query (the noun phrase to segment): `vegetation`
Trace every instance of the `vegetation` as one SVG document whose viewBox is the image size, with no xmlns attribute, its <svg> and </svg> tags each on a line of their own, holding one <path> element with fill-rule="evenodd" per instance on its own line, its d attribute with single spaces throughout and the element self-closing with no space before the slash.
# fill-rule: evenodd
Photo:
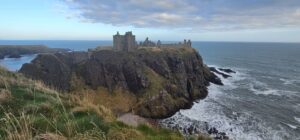
<svg viewBox="0 0 300 140">
<path fill-rule="evenodd" d="M 151 126 L 146 124 L 135 127 L 129 126 L 116 120 L 116 115 L 108 108 L 103 105 L 94 103 L 90 97 L 86 96 L 71 94 L 66 94 L 60 93 L 47 87 L 40 82 L 28 79 L 17 73 L 12 73 L 0 68 L 0 103 L 1 107 L 0 116 L 0 139 L 13 140 L 45 139 L 50 140 L 58 139 L 63 140 L 71 139 L 78 140 L 96 140 L 100 139 L 119 140 L 136 139 L 140 140 L 147 139 L 159 140 L 170 139 L 183 139 L 183 137 L 180 133 L 165 129 Z"/>
</svg>

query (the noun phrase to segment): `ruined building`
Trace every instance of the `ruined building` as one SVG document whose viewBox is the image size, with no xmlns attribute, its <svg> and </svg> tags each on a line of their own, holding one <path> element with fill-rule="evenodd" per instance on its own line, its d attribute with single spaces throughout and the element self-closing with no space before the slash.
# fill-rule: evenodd
<svg viewBox="0 0 300 140">
<path fill-rule="evenodd" d="M 149 40 L 148 36 L 143 43 L 142 41 L 142 46 L 153 47 L 155 47 L 157 44 Z"/>
<path fill-rule="evenodd" d="M 187 42 L 185 38 L 184 41 L 183 45 L 186 47 L 191 47 L 192 45 L 191 41 L 189 39 Z"/>
<path fill-rule="evenodd" d="M 113 46 L 116 50 L 121 51 L 132 51 L 136 49 L 137 48 L 137 44 L 135 39 L 135 35 L 132 34 L 132 32 L 126 32 L 125 35 L 120 35 L 118 31 L 117 34 L 113 36 Z"/>
<path fill-rule="evenodd" d="M 138 45 L 135 39 L 135 35 L 132 34 L 132 32 L 126 32 L 125 35 L 120 35 L 118 31 L 117 34 L 113 36 L 113 48 L 119 51 L 123 51 L 128 52 L 136 50 L 139 47 L 161 47 L 191 47 L 192 45 L 191 41 L 189 40 L 184 40 L 184 42 L 183 43 L 179 42 L 180 43 L 166 44 L 162 44 L 160 40 L 156 41 L 158 42 L 156 43 L 152 41 L 147 37 L 144 42 L 140 42 L 140 44 Z"/>
</svg>

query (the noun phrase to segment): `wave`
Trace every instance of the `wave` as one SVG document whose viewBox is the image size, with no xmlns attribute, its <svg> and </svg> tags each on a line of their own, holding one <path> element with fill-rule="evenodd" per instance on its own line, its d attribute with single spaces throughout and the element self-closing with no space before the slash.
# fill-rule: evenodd
<svg viewBox="0 0 300 140">
<path fill-rule="evenodd" d="M 283 82 L 284 85 L 295 85 L 300 84 L 300 80 L 293 80 L 282 78 L 278 79 Z"/>
<path fill-rule="evenodd" d="M 298 117 L 294 117 L 294 118 L 300 125 L 300 118 Z"/>
<path fill-rule="evenodd" d="M 254 94 L 259 95 L 275 95 L 280 96 L 279 91 L 279 90 L 269 88 L 263 84 L 250 83 L 249 85 L 250 87 L 249 86 L 250 92 L 251 90 Z M 259 83 L 258 81 L 257 83 Z"/>
<path fill-rule="evenodd" d="M 282 122 L 282 124 L 284 124 L 290 128 L 295 129 L 297 129 L 297 127 L 298 126 L 294 125 L 288 123 Z"/>
<path fill-rule="evenodd" d="M 219 86 L 212 84 L 208 87 L 209 95 L 204 99 L 199 102 L 195 103 L 191 109 L 185 110 L 181 110 L 174 115 L 170 118 L 163 120 L 162 123 L 169 127 L 179 126 L 183 129 L 192 125 L 196 125 L 196 130 L 203 132 L 207 127 L 211 128 L 213 127 L 217 128 L 220 132 L 225 132 L 231 139 L 236 140 L 240 139 L 249 140 L 257 139 L 258 140 L 265 139 L 269 139 L 280 140 L 284 138 L 290 137 L 286 130 L 283 126 L 279 126 L 276 128 L 272 128 L 272 126 L 257 116 L 255 112 L 252 112 L 248 110 L 239 111 L 231 107 L 236 106 L 232 101 L 238 100 L 238 95 L 230 93 L 233 90 L 241 90 L 241 88 L 247 89 L 251 91 L 256 94 L 271 95 L 281 95 L 282 91 L 275 89 L 269 88 L 267 84 L 259 81 L 255 79 L 248 75 L 247 70 L 238 70 L 231 68 L 237 72 L 236 74 L 231 74 L 232 77 L 226 78 L 220 77 L 224 84 L 224 86 Z M 293 125 L 288 126 L 293 129 L 294 125 Z M 217 68 L 219 66 L 213 66 Z M 228 96 L 229 94 L 234 96 Z"/>
<path fill-rule="evenodd" d="M 249 85 L 249 90 L 253 93 L 257 95 L 264 95 L 269 96 L 267 95 L 282 96 L 293 97 L 299 92 L 294 91 L 282 90 L 269 88 L 268 86 L 259 87 L 261 86 L 251 83 Z"/>
<path fill-rule="evenodd" d="M 300 96 L 296 94 L 300 93 L 296 91 L 287 90 L 283 90 L 279 89 L 271 88 L 267 83 L 261 82 L 254 78 L 251 78 L 251 80 L 249 80 L 248 87 L 249 85 L 248 89 L 253 93 L 257 95 L 264 95 L 269 96 L 267 95 L 282 96 L 286 96 L 290 97 L 295 96 Z"/>
</svg>

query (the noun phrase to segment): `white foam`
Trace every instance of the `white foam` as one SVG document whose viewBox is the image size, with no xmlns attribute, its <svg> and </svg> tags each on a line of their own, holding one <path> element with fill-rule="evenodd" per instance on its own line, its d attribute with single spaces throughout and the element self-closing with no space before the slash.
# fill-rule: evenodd
<svg viewBox="0 0 300 140">
<path fill-rule="evenodd" d="M 290 80 L 291 79 L 280 78 L 279 80 L 283 82 L 284 85 L 293 85 L 297 83 L 300 83 L 300 80 L 294 80 L 296 79 Z"/>
<path fill-rule="evenodd" d="M 249 89 L 254 92 L 252 93 L 254 93 L 258 95 L 275 95 L 280 96 L 279 91 L 280 90 L 270 89 L 262 90 L 258 90 L 252 87 Z"/>
<path fill-rule="evenodd" d="M 300 92 L 293 91 L 283 90 L 273 89 L 268 87 L 267 84 L 257 81 L 253 82 L 255 83 L 249 83 L 249 88 L 254 94 L 259 95 L 267 95 L 265 96 L 269 95 L 284 96 L 289 96 L 296 95 Z"/>
<path fill-rule="evenodd" d="M 225 78 L 222 76 L 218 76 L 221 80 L 224 85 L 224 86 L 219 87 L 221 86 L 218 87 L 218 88 L 230 90 L 230 89 L 234 89 L 238 87 L 239 85 L 236 83 L 247 78 L 247 75 L 244 73 L 237 71 L 235 72 L 237 73 L 229 74 L 231 77 Z M 211 87 L 214 88 L 216 87 Z"/>
<path fill-rule="evenodd" d="M 251 90 L 254 94 L 259 95 L 273 95 L 280 96 L 283 94 L 280 94 L 286 91 L 274 89 L 270 88 L 269 87 L 266 83 L 261 82 L 253 78 L 252 78 L 251 82 L 249 84 L 249 90 Z"/>
<path fill-rule="evenodd" d="M 300 118 L 298 117 L 294 117 L 294 118 L 300 125 Z"/>
<path fill-rule="evenodd" d="M 239 139 L 248 140 L 258 140 L 265 139 L 280 140 L 287 135 L 283 128 L 280 128 L 280 130 L 276 130 L 272 129 L 269 125 L 263 122 L 250 112 L 234 112 L 230 115 L 224 113 L 224 107 L 229 107 L 230 103 L 226 102 L 222 102 L 222 99 L 227 96 L 229 90 L 234 89 L 238 87 L 245 86 L 246 89 L 250 85 L 240 85 L 246 83 L 241 81 L 245 80 L 249 81 L 249 76 L 245 73 L 239 71 L 235 74 L 231 74 L 232 77 L 226 79 L 220 76 L 221 79 L 225 86 L 220 86 L 212 84 L 208 87 L 209 95 L 204 99 L 199 102 L 194 104 L 193 108 L 186 110 L 181 110 L 172 117 L 174 117 L 173 121 L 181 126 L 188 126 L 196 122 L 190 121 L 187 120 L 195 120 L 198 122 L 207 122 L 210 127 L 216 127 L 219 131 L 224 132 L 233 140 L 241 140 Z M 272 90 L 268 88 L 266 84 L 255 80 L 251 84 L 255 84 L 259 86 L 259 88 L 255 88 L 254 85 L 250 89 L 257 94 L 261 94 L 268 95 L 273 94 L 278 95 L 278 90 Z M 178 119 L 183 117 L 189 119 Z"/>
<path fill-rule="evenodd" d="M 282 123 L 293 129 L 297 129 L 297 126 L 287 123 L 283 123 L 285 122 Z"/>
<path fill-rule="evenodd" d="M 224 132 L 233 140 L 241 140 L 239 139 L 248 140 L 260 140 L 272 137 L 272 139 L 280 139 L 280 133 L 277 132 L 272 132 L 271 129 L 266 127 L 267 125 L 263 124 L 263 122 L 257 122 L 255 118 L 253 118 L 253 114 L 249 113 L 233 112 L 232 113 L 233 118 L 229 118 L 224 114 L 222 106 L 219 105 L 218 98 L 223 96 L 221 96 L 223 91 L 218 88 L 215 88 L 215 86 L 210 86 L 209 91 L 211 96 L 206 99 L 202 100 L 194 105 L 191 109 L 187 110 L 180 110 L 180 114 L 190 119 L 195 120 L 202 122 L 208 122 L 209 127 L 216 127 L 219 131 Z M 261 136 L 257 131 L 262 131 L 267 134 L 265 136 Z M 183 126 L 188 126 L 189 122 L 181 122 Z M 253 126 L 248 126 L 249 120 L 252 120 Z M 273 136 L 275 133 L 279 134 Z M 252 128 L 254 130 L 248 130 Z"/>
<path fill-rule="evenodd" d="M 182 110 L 176 115 L 178 116 L 179 114 L 184 116 L 190 119 L 199 121 L 204 122 L 208 122 L 209 126 L 217 128 L 218 130 L 222 132 L 226 132 L 229 137 L 233 139 L 246 139 L 244 140 L 260 139 L 258 135 L 254 133 L 245 133 L 242 125 L 235 125 L 236 121 L 237 120 L 232 120 L 232 118 L 228 118 L 223 112 L 223 108 L 219 105 L 218 99 L 225 95 L 224 90 L 221 89 L 225 87 L 226 86 L 222 86 L 212 85 L 208 87 L 209 92 L 208 97 L 198 103 L 195 104 L 191 109 L 187 110 Z M 236 79 L 232 78 L 232 80 L 230 80 L 226 81 L 225 85 L 228 86 L 228 85 L 235 86 L 229 81 L 237 81 L 240 79 L 236 78 Z M 233 111 L 233 115 L 237 115 L 238 113 Z M 188 125 L 186 124 L 180 124 L 183 125 Z"/>
</svg>

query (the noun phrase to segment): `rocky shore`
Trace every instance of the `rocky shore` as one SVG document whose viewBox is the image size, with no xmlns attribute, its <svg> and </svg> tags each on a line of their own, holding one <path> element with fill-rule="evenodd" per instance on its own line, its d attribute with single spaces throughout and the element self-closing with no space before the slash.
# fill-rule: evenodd
<svg viewBox="0 0 300 140">
<path fill-rule="evenodd" d="M 214 127 L 210 125 L 209 126 L 209 122 L 195 120 L 187 117 L 185 116 L 180 112 L 177 113 L 177 114 L 169 118 L 163 119 L 158 121 L 161 126 L 178 131 L 179 131 L 185 135 L 190 136 L 188 135 L 201 134 L 208 135 L 215 140 L 229 140 L 229 136 L 225 133 L 229 133 L 227 132 L 223 132 L 218 130 L 219 128 Z M 214 67 L 209 67 L 210 71 L 214 73 L 219 76 L 221 76 L 226 79 L 232 77 L 232 73 L 233 74 L 237 73 L 231 69 L 218 68 Z M 194 101 L 197 102 L 198 104 L 198 101 Z"/>
<path fill-rule="evenodd" d="M 0 45 L 0 59 L 4 59 L 5 57 L 12 58 L 19 58 L 23 55 L 37 54 L 42 53 L 51 53 L 66 52 L 70 51 L 69 49 L 55 48 L 49 48 L 45 46 L 41 45 Z"/>
</svg>

